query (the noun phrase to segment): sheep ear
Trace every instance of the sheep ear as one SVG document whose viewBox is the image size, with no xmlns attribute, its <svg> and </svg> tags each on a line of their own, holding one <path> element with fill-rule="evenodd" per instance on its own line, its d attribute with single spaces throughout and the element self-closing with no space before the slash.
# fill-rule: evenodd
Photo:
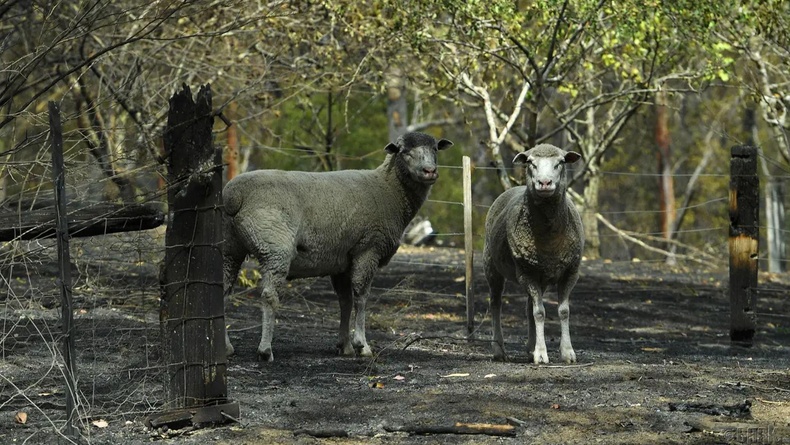
<svg viewBox="0 0 790 445">
<path fill-rule="evenodd" d="M 515 164 L 516 163 L 526 163 L 528 159 L 526 152 L 522 152 L 520 153 L 519 153 L 514 157 L 512 162 Z"/>
<path fill-rule="evenodd" d="M 565 154 L 565 155 L 564 159 L 566 163 L 574 163 L 580 159 L 581 159 L 582 155 L 576 152 L 570 151 Z"/>
<path fill-rule="evenodd" d="M 385 151 L 391 154 L 396 154 L 400 152 L 400 147 L 394 143 L 390 143 L 385 146 Z"/>
<path fill-rule="evenodd" d="M 449 147 L 455 145 L 450 141 L 446 139 L 442 139 L 438 141 L 438 150 L 443 150 Z"/>
</svg>

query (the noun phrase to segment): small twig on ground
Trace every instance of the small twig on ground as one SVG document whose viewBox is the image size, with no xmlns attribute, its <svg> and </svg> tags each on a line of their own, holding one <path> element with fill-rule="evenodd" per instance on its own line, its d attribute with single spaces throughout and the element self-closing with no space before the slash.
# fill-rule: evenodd
<svg viewBox="0 0 790 445">
<path fill-rule="evenodd" d="M 240 332 L 247 331 L 255 329 L 260 329 L 262 325 L 258 324 L 256 324 L 248 327 L 240 328 L 228 329 L 228 332 Z"/>
<path fill-rule="evenodd" d="M 229 414 L 225 413 L 226 412 L 221 412 L 220 414 L 227 419 L 228 419 L 246 428 L 247 424 L 242 423 L 241 420 L 234 417 Z"/>
<path fill-rule="evenodd" d="M 780 405 L 778 406 L 790 405 L 790 402 L 782 401 L 776 401 L 768 400 L 760 398 L 754 398 L 757 400 L 763 403 L 769 404 L 772 405 Z"/>
<path fill-rule="evenodd" d="M 535 368 L 554 368 L 558 369 L 567 368 L 581 368 L 588 367 L 594 365 L 595 362 L 590 362 L 588 363 L 576 364 L 558 365 L 554 365 L 542 364 L 532 366 Z"/>
<path fill-rule="evenodd" d="M 783 388 L 777 387 L 769 387 L 757 385 L 741 382 L 724 382 L 723 385 L 734 386 L 739 386 L 748 387 L 763 391 L 773 391 L 786 392 L 790 392 L 790 389 Z"/>
<path fill-rule="evenodd" d="M 311 429 L 300 429 L 293 432 L 294 436 L 306 435 L 318 438 L 326 438 L 345 437 L 349 437 L 349 433 L 347 431 L 339 429 L 323 429 L 319 430 Z"/>
<path fill-rule="evenodd" d="M 461 343 L 475 342 L 488 344 L 492 343 L 490 339 L 463 338 L 452 336 L 428 336 L 418 335 L 408 342 L 402 348 L 402 350 L 406 350 L 410 346 L 415 343 L 422 340 L 450 340 Z"/>
</svg>

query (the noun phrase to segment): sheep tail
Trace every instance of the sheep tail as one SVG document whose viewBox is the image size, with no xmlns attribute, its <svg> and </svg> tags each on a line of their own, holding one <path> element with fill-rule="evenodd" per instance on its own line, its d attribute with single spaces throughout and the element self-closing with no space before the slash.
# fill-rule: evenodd
<svg viewBox="0 0 790 445">
<path fill-rule="evenodd" d="M 223 199 L 224 211 L 226 215 L 230 216 L 234 216 L 238 213 L 241 208 L 243 204 L 243 193 L 235 193 L 233 188 L 227 186 L 223 194 Z"/>
</svg>

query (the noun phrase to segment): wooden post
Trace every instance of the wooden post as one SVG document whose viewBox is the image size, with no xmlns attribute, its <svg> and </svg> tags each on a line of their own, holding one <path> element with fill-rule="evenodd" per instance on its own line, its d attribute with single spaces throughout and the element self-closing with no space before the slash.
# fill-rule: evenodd
<svg viewBox="0 0 790 445">
<path fill-rule="evenodd" d="M 471 187 L 471 165 L 469 156 L 464 156 L 462 161 L 463 165 L 463 185 L 464 207 L 464 221 L 466 268 L 465 274 L 466 294 L 467 326 L 467 333 L 470 338 L 473 337 L 474 325 L 474 306 L 475 300 L 474 296 L 473 277 L 474 252 L 472 222 L 472 208 L 473 210 Z"/>
<path fill-rule="evenodd" d="M 210 85 L 202 86 L 194 102 L 190 90 L 186 85 L 172 97 L 164 139 L 168 168 L 168 204 L 170 217 L 166 234 L 166 249 L 160 277 L 162 295 L 160 317 L 167 370 L 166 392 L 168 413 L 149 417 L 148 424 L 155 427 L 167 425 L 171 428 L 207 423 L 224 423 L 229 417 L 238 418 L 238 404 L 227 402 L 227 363 L 225 349 L 225 329 L 223 299 L 222 245 L 222 150 L 214 146 L 212 136 L 213 117 Z"/>
<path fill-rule="evenodd" d="M 729 239 L 729 250 L 730 254 L 729 267 L 731 317 L 730 336 L 732 344 L 742 346 L 752 346 L 756 325 L 755 313 L 758 265 L 759 215 L 759 180 L 757 176 L 757 151 L 755 147 L 747 146 L 736 146 L 731 149 L 731 174 L 729 194 L 729 214 L 730 218 Z"/>
<path fill-rule="evenodd" d="M 782 261 L 785 257 L 785 243 L 783 233 L 786 226 L 786 220 L 784 202 L 783 183 L 781 179 L 770 177 L 765 187 L 765 197 L 766 233 L 768 252 L 768 271 L 774 273 L 780 273 L 784 271 Z"/>
<path fill-rule="evenodd" d="M 76 372 L 72 296 L 72 287 L 69 242 L 69 230 L 66 209 L 67 200 L 65 194 L 65 175 L 61 118 L 58 104 L 54 102 L 48 102 L 51 143 L 52 163 L 52 174 L 55 197 L 55 222 L 57 242 L 59 271 L 59 283 L 61 290 L 63 348 L 64 372 L 66 384 L 66 424 L 64 434 L 71 437 L 76 437 L 78 432 L 75 423 L 76 405 L 75 401 L 76 387 L 74 376 Z"/>
</svg>

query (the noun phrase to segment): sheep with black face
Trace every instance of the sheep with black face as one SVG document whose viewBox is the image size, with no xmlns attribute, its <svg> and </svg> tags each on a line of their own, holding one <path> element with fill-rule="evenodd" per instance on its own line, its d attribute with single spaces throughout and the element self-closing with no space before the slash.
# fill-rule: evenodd
<svg viewBox="0 0 790 445">
<path fill-rule="evenodd" d="M 560 358 L 567 363 L 576 362 L 576 356 L 571 343 L 569 325 L 569 296 L 578 279 L 584 241 L 584 235 L 580 214 L 567 196 L 566 164 L 573 163 L 580 159 L 580 154 L 547 144 L 542 144 L 516 155 L 513 162 L 526 164 L 526 185 L 512 188 L 501 194 L 494 202 L 488 213 L 485 226 L 484 269 L 490 290 L 490 306 L 492 315 L 494 359 L 506 360 L 501 324 L 501 303 L 505 281 L 509 280 L 519 284 L 528 297 L 527 315 L 528 319 L 528 348 L 533 355 L 533 363 L 549 363 L 544 335 L 545 310 L 542 299 L 547 286 L 555 285 L 559 296 L 559 316 L 561 325 Z"/>
<path fill-rule="evenodd" d="M 256 352 L 261 360 L 273 361 L 272 341 L 280 289 L 287 279 L 329 276 L 340 303 L 340 326 L 338 347 L 340 354 L 370 356 L 372 352 L 365 335 L 365 319 L 366 303 L 372 280 L 379 268 L 385 266 L 397 251 L 403 231 L 423 204 L 438 177 L 437 152 L 451 146 L 452 142 L 445 139 L 437 140 L 427 134 L 412 132 L 385 146 L 386 158 L 378 168 L 371 170 L 348 170 L 322 173 L 272 170 L 260 170 L 241 174 L 229 182 L 223 190 L 225 244 L 222 252 L 226 297 L 230 294 L 242 263 L 249 254 L 256 259 L 260 265 L 262 302 L 262 337 Z M 226 350 L 231 355 L 234 350 L 226 333 Z M 352 307 L 356 311 L 352 335 L 351 321 Z"/>
</svg>

